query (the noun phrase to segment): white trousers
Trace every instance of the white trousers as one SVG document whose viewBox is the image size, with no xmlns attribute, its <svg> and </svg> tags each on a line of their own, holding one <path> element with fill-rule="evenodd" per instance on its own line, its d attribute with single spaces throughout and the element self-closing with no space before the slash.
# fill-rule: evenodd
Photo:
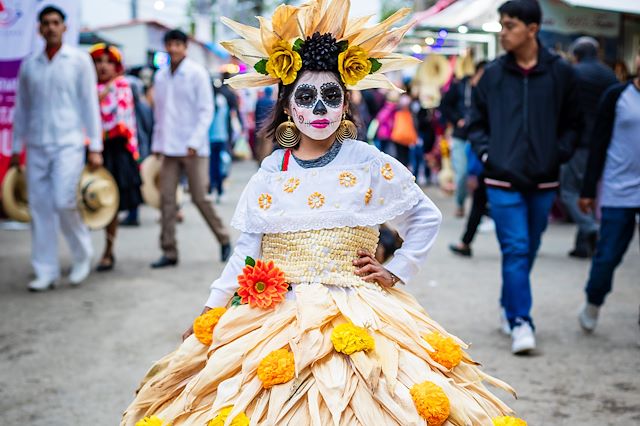
<svg viewBox="0 0 640 426">
<path fill-rule="evenodd" d="M 93 253 L 89 230 L 82 221 L 77 206 L 77 189 L 81 172 L 84 166 L 85 149 L 81 146 L 27 146 L 27 178 L 29 203 L 32 220 L 32 249 L 31 262 L 37 277 L 54 280 L 60 276 L 60 266 L 58 252 L 58 228 L 60 228 L 69 246 L 74 262 L 80 262 L 92 257 Z"/>
</svg>

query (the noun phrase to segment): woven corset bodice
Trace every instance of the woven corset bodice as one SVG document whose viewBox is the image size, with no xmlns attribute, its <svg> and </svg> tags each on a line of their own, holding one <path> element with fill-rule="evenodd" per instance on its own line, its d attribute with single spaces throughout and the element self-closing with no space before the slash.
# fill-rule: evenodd
<svg viewBox="0 0 640 426">
<path fill-rule="evenodd" d="M 264 234 L 262 241 L 262 258 L 266 261 L 273 261 L 285 274 L 286 282 L 291 284 L 312 283 L 317 283 L 347 287 L 358 286 L 363 286 L 375 289 L 381 289 L 376 283 L 367 283 L 354 273 L 357 268 L 351 262 L 358 257 L 357 252 L 362 249 L 368 250 L 371 254 L 375 254 L 379 237 L 379 232 L 377 228 L 367 227 L 342 227 L 338 228 L 270 234 Z"/>
</svg>

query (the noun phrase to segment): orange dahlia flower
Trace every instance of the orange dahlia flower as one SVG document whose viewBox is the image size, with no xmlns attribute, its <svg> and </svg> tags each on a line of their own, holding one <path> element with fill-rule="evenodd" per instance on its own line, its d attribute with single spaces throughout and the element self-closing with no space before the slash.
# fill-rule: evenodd
<svg viewBox="0 0 640 426">
<path fill-rule="evenodd" d="M 254 266 L 248 265 L 243 268 L 243 274 L 238 276 L 238 280 L 239 288 L 237 292 L 242 304 L 248 303 L 251 307 L 256 307 L 264 309 L 270 308 L 284 300 L 285 295 L 288 290 L 288 285 L 285 281 L 284 276 L 284 272 L 275 266 L 273 261 L 265 262 L 261 260 L 257 260 Z"/>
</svg>

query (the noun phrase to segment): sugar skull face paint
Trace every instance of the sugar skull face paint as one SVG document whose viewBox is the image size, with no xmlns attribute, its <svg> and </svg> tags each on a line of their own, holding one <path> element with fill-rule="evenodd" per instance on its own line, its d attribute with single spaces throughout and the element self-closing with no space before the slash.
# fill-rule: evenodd
<svg viewBox="0 0 640 426">
<path fill-rule="evenodd" d="M 338 128 L 342 119 L 344 108 L 344 100 L 345 94 L 336 77 L 331 72 L 306 72 L 301 76 L 294 89 L 291 97 L 289 106 L 293 120 L 300 132 L 314 140 L 323 140 L 329 138 Z"/>
</svg>

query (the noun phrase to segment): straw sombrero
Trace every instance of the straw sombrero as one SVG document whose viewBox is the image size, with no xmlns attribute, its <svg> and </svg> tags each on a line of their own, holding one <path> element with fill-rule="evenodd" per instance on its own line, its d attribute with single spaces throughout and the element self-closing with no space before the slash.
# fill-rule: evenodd
<svg viewBox="0 0 640 426">
<path fill-rule="evenodd" d="M 82 170 L 78 190 L 78 207 L 83 220 L 90 229 L 101 229 L 108 225 L 116 215 L 119 209 L 119 193 L 117 185 L 111 174 L 103 166 L 93 171 L 86 167 Z"/>
<path fill-rule="evenodd" d="M 161 199 L 159 182 L 160 172 L 162 164 L 162 160 L 153 155 L 149 155 L 141 164 L 140 171 L 142 182 L 141 191 L 145 204 L 155 208 L 160 209 Z M 183 194 L 182 189 L 179 185 L 176 194 L 177 205 L 181 203 Z"/>
<path fill-rule="evenodd" d="M 28 198 L 26 177 L 24 172 L 18 167 L 11 167 L 7 172 L 3 181 L 2 188 L 2 206 L 8 217 L 14 220 L 22 222 L 30 222 L 31 218 L 28 205 Z"/>
</svg>

